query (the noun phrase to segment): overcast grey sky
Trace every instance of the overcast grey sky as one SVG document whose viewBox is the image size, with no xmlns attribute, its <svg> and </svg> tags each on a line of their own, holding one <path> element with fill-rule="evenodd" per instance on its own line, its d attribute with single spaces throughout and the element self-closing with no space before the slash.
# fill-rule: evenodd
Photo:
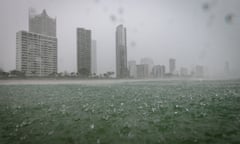
<svg viewBox="0 0 240 144">
<path fill-rule="evenodd" d="M 67 70 L 68 72 L 76 71 L 76 27 L 83 27 L 92 30 L 92 38 L 97 40 L 97 52 L 98 72 L 101 73 L 108 71 L 115 71 L 115 29 L 118 24 L 124 24 L 127 29 L 128 53 L 128 60 L 136 60 L 138 64 L 141 58 L 145 57 L 149 57 L 153 59 L 155 64 L 164 64 L 168 67 L 168 62 L 169 58 L 175 58 L 178 70 L 181 66 L 189 68 L 197 64 L 206 65 L 210 73 L 218 74 L 223 71 L 225 61 L 229 61 L 230 69 L 235 73 L 240 75 L 240 0 L 0 0 L 0 67 L 7 71 L 15 69 L 16 37 L 16 32 L 22 30 L 28 30 L 28 11 L 29 7 L 35 8 L 39 14 L 45 8 L 49 16 L 53 17 L 57 17 L 58 58 L 58 73 Z"/>
</svg>

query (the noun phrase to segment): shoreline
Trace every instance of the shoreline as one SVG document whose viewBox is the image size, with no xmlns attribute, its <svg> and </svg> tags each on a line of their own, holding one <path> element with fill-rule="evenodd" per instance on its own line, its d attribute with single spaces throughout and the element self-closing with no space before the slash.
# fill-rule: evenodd
<svg viewBox="0 0 240 144">
<path fill-rule="evenodd" d="M 50 84 L 51 85 L 70 84 L 75 84 L 90 85 L 115 84 L 125 83 L 132 82 L 154 82 L 159 81 L 163 82 L 176 81 L 219 81 L 232 80 L 236 80 L 236 81 L 240 80 L 240 79 L 198 79 L 194 78 L 196 79 L 3 79 L 1 80 L 0 78 L 0 85 L 46 85 Z"/>
</svg>

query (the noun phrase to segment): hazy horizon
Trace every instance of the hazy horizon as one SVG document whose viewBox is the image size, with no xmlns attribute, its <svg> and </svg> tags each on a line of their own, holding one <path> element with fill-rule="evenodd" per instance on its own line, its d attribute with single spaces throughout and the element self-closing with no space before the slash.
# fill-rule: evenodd
<svg viewBox="0 0 240 144">
<path fill-rule="evenodd" d="M 69 1 L 65 0 L 2 0 L 0 6 L 0 13 L 1 21 L 0 26 L 1 30 L 0 37 L 0 67 L 7 71 L 15 69 L 16 53 L 16 32 L 23 30 L 28 31 L 28 11 L 31 7 L 36 9 L 37 13 L 41 13 L 44 8 L 50 17 L 56 17 L 57 21 L 58 55 L 58 72 L 76 72 L 76 28 L 81 27 L 92 30 L 92 39 L 97 41 L 97 67 L 98 74 L 108 71 L 115 71 L 116 52 L 115 43 L 115 33 L 117 25 L 122 24 L 127 28 L 127 50 L 128 60 L 136 60 L 139 65 L 140 59 L 146 57 L 152 58 L 155 64 L 165 65 L 168 73 L 168 64 L 169 58 L 175 58 L 178 71 L 182 67 L 186 67 L 190 70 L 194 65 L 202 65 L 206 66 L 210 75 L 218 75 L 223 73 L 225 61 L 229 62 L 231 72 L 235 76 L 240 76 L 240 42 L 238 39 L 240 36 L 240 1 L 236 0 L 223 1 L 219 0 L 201 0 L 197 1 L 189 0 L 125 0 L 73 0 Z"/>
</svg>

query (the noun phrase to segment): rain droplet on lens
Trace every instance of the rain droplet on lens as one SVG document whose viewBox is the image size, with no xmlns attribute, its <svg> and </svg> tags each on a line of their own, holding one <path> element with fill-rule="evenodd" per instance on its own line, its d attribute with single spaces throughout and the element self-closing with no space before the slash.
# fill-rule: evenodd
<svg viewBox="0 0 240 144">
<path fill-rule="evenodd" d="M 101 1 L 99 0 L 94 0 L 95 3 L 99 3 Z"/>
<path fill-rule="evenodd" d="M 124 10 L 121 6 L 119 9 L 118 7 L 118 12 L 120 15 L 124 13 Z"/>
<path fill-rule="evenodd" d="M 117 19 L 115 15 L 110 15 L 110 19 L 112 22 L 116 22 Z"/>
<path fill-rule="evenodd" d="M 94 129 L 94 124 L 91 124 L 90 127 L 92 129 Z"/>
<path fill-rule="evenodd" d="M 234 15 L 232 14 L 227 14 L 225 17 L 225 22 L 228 23 L 232 23 L 233 21 Z"/>
<path fill-rule="evenodd" d="M 202 9 L 205 11 L 206 11 L 210 9 L 210 7 L 209 3 L 205 3 L 202 5 Z"/>
</svg>

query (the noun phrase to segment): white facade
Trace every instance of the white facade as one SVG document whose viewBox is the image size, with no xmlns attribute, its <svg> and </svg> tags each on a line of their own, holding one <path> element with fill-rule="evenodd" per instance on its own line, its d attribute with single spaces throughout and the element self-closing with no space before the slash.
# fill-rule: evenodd
<svg viewBox="0 0 240 144">
<path fill-rule="evenodd" d="M 128 66 L 129 74 L 130 78 L 136 78 L 137 76 L 136 65 L 136 61 L 133 60 L 128 62 Z"/>
<path fill-rule="evenodd" d="M 47 76 L 53 73 L 57 73 L 57 38 L 40 34 L 23 31 L 19 31 L 16 35 L 16 69 L 25 73 L 26 76 Z"/>
</svg>

